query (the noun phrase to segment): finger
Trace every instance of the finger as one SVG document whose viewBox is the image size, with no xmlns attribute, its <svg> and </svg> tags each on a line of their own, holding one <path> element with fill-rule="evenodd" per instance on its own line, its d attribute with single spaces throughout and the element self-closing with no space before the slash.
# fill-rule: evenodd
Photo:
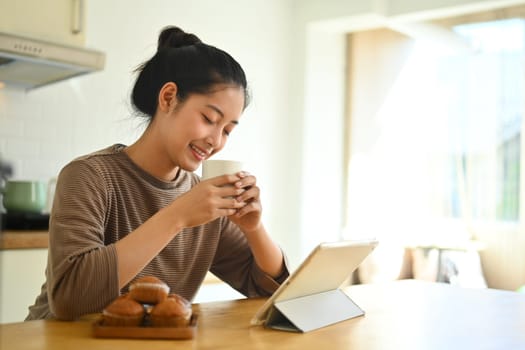
<svg viewBox="0 0 525 350">
<path fill-rule="evenodd" d="M 237 188 L 230 185 L 229 185 L 217 188 L 216 192 L 215 192 L 218 196 L 222 198 L 233 197 L 235 198 L 243 194 L 246 190 L 247 189 L 241 188 Z"/>
<path fill-rule="evenodd" d="M 260 212 L 261 210 L 261 208 L 258 202 L 249 202 L 251 203 L 246 203 L 246 205 L 241 208 L 237 210 L 234 216 L 237 217 L 241 217 L 252 212 Z"/>
<path fill-rule="evenodd" d="M 233 216 L 239 211 L 236 209 L 219 209 L 217 212 L 218 216 Z"/>
<path fill-rule="evenodd" d="M 244 189 L 246 190 L 238 195 L 237 195 L 236 199 L 241 202 L 249 202 L 258 201 L 260 193 L 260 189 L 257 187 L 251 187 L 246 189 Z"/>
<path fill-rule="evenodd" d="M 240 177 L 242 178 L 235 182 L 235 187 L 239 188 L 243 188 L 253 186 L 257 185 L 256 184 L 256 177 L 245 173 L 245 175 Z"/>
<path fill-rule="evenodd" d="M 202 181 L 203 182 L 207 182 L 215 186 L 219 187 L 230 184 L 234 184 L 234 183 L 239 181 L 242 178 L 237 174 L 226 174 L 228 175 L 223 175 L 212 178 Z"/>
<path fill-rule="evenodd" d="M 227 198 L 222 198 L 218 203 L 218 207 L 221 209 L 233 209 L 236 211 L 242 208 L 248 204 L 245 202 L 239 202 L 236 198 L 232 197 L 225 197 Z"/>
</svg>

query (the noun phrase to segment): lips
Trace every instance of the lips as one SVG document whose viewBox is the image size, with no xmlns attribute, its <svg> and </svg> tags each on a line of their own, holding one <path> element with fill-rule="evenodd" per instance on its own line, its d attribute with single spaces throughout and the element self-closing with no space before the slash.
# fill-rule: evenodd
<svg viewBox="0 0 525 350">
<path fill-rule="evenodd" d="M 193 152 L 193 153 L 199 160 L 203 160 L 207 158 L 211 152 L 206 152 L 208 151 L 203 150 L 192 144 L 190 144 L 190 147 Z"/>
</svg>

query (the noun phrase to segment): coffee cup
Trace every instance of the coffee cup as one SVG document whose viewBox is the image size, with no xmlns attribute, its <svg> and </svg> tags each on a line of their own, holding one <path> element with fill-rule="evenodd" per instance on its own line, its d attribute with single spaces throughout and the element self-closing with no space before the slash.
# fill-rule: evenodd
<svg viewBox="0 0 525 350">
<path fill-rule="evenodd" d="M 202 180 L 204 180 L 215 177 L 228 174 L 234 174 L 239 172 L 243 170 L 243 162 L 239 161 L 231 160 L 225 160 L 214 159 L 210 160 L 207 160 L 202 163 Z"/>
</svg>

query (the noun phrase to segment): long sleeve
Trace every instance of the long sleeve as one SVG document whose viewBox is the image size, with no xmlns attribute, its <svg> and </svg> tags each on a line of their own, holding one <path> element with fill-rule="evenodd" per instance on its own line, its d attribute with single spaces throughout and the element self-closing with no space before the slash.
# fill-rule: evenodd
<svg viewBox="0 0 525 350">
<path fill-rule="evenodd" d="M 283 273 L 276 279 L 272 278 L 261 270 L 257 265 L 244 235 L 235 224 L 224 218 L 224 225 L 214 261 L 211 267 L 210 271 L 218 277 L 229 284 L 235 289 L 247 297 L 270 296 L 289 275 L 289 269 L 285 257 L 283 262 L 284 268 Z"/>
<path fill-rule="evenodd" d="M 47 290 L 51 312 L 60 319 L 74 319 L 83 314 L 99 311 L 113 299 L 119 295 L 117 268 L 117 258 L 114 244 L 105 245 L 104 238 L 104 225 L 109 196 L 103 180 L 97 171 L 85 163 L 79 162 L 65 167 L 59 176 L 57 184 L 50 225 L 49 265 L 47 271 Z"/>
</svg>

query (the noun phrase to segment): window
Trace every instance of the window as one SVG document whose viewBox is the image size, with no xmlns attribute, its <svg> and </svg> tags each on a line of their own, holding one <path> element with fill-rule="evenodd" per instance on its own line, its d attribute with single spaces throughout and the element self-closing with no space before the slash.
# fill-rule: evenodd
<svg viewBox="0 0 525 350">
<path fill-rule="evenodd" d="M 511 19 L 455 26 L 453 30 L 463 37 L 470 45 L 472 52 L 439 59 L 438 65 L 441 78 L 439 83 L 443 89 L 455 93 L 449 99 L 448 112 L 450 139 L 449 150 L 451 171 L 447 173 L 450 185 L 450 197 L 445 199 L 451 203 L 450 216 L 455 217 L 469 216 L 475 220 L 517 221 L 519 217 L 519 207 L 521 140 L 521 129 L 525 99 L 524 79 L 525 45 L 525 21 L 520 19 Z"/>
<path fill-rule="evenodd" d="M 451 50 L 432 41 L 422 41 L 410 38 L 386 29 L 352 34 L 351 109 L 351 132 L 346 227 L 349 236 L 359 235 L 390 236 L 394 239 L 461 233 L 469 235 L 468 225 L 474 222 L 518 222 L 520 209 L 520 180 L 522 149 L 521 133 L 525 102 L 525 19 L 508 19 L 458 25 L 450 27 L 464 45 Z M 381 50 L 388 51 L 386 57 L 378 58 Z"/>
</svg>

